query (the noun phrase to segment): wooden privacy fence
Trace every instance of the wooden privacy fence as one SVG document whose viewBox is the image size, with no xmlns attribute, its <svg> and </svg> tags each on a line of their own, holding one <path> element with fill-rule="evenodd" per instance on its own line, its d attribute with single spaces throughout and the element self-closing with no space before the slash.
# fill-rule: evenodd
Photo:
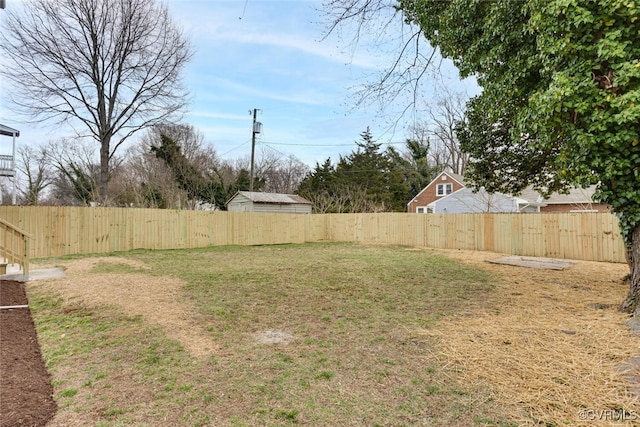
<svg viewBox="0 0 640 427">
<path fill-rule="evenodd" d="M 608 213 L 490 214 L 424 214 L 402 213 L 352 214 L 325 214 L 313 215 L 112 208 L 0 206 L 0 218 L 18 227 L 33 237 L 29 250 L 30 258 L 39 258 L 75 254 L 103 253 L 139 249 L 169 249 L 192 248 L 222 245 L 254 245 L 329 241 L 370 242 L 451 249 L 462 249 L 488 251 L 510 254 L 626 263 L 624 243 L 619 234 L 617 217 Z"/>
</svg>

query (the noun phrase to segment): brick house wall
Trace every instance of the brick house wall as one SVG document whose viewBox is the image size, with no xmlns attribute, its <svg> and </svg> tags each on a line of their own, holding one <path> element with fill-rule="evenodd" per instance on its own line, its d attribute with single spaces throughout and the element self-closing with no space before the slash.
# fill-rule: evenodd
<svg viewBox="0 0 640 427">
<path fill-rule="evenodd" d="M 464 188 L 462 176 L 447 172 L 442 172 L 432 181 L 417 195 L 409 202 L 407 211 L 410 213 L 417 213 L 419 209 L 424 209 L 425 214 L 427 205 L 438 199 L 458 190 Z M 439 195 L 438 190 L 439 185 L 443 189 L 447 190 L 447 184 L 450 184 L 450 193 L 445 191 Z"/>
</svg>

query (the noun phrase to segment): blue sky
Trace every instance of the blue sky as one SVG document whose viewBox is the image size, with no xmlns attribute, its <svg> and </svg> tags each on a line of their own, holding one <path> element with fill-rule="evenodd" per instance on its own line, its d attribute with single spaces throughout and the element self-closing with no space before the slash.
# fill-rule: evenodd
<svg viewBox="0 0 640 427">
<path fill-rule="evenodd" d="M 221 158 L 230 160 L 249 156 L 251 147 L 252 108 L 260 109 L 258 119 L 263 125 L 263 132 L 259 135 L 256 150 L 274 150 L 283 156 L 293 155 L 310 166 L 329 157 L 335 162 L 339 155 L 353 151 L 360 134 L 369 126 L 375 139 L 382 143 L 401 143 L 406 137 L 404 126 L 420 116 L 410 115 L 396 127 L 390 126 L 398 118 L 392 107 L 383 115 L 379 115 L 377 106 L 354 110 L 354 92 L 351 88 L 371 79 L 392 60 L 379 49 L 374 53 L 363 48 L 349 51 L 349 47 L 334 36 L 321 42 L 325 27 L 322 18 L 320 1 L 230 0 L 175 0 L 168 3 L 172 17 L 181 24 L 194 47 L 195 53 L 185 71 L 185 84 L 193 99 L 183 121 L 194 126 L 204 134 L 206 142 L 213 145 Z M 472 81 L 461 83 L 454 67 L 446 62 L 441 68 L 440 83 L 435 78 L 425 92 L 427 101 L 439 84 L 472 94 L 478 89 Z M 55 134 L 15 120 L 4 106 L 0 110 L 0 119 L 3 124 L 21 129 L 20 144 L 36 143 Z"/>
</svg>

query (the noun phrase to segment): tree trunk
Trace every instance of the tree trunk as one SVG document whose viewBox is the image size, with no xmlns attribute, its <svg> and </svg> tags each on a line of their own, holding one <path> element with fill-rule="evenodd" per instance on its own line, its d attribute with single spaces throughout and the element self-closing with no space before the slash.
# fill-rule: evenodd
<svg viewBox="0 0 640 427">
<path fill-rule="evenodd" d="M 638 304 L 640 301 L 640 224 L 637 224 L 632 233 L 632 239 L 631 246 L 628 248 L 627 257 L 630 269 L 629 279 L 630 283 L 630 287 L 628 296 L 622 304 L 620 308 L 623 311 L 631 313 L 636 317 L 640 318 L 640 305 Z"/>
<path fill-rule="evenodd" d="M 103 140 L 101 141 L 100 158 L 100 169 L 98 187 L 99 199 L 100 197 L 99 203 L 103 206 L 107 205 L 108 190 L 109 174 L 109 155 L 110 141 L 108 137 L 103 137 Z"/>
</svg>

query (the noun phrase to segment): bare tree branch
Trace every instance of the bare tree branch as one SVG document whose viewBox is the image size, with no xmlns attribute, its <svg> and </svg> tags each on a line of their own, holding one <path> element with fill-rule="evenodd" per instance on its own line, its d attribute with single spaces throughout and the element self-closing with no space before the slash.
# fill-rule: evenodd
<svg viewBox="0 0 640 427">
<path fill-rule="evenodd" d="M 48 163 L 48 154 L 47 149 L 43 147 L 37 148 L 26 146 L 18 148 L 17 169 L 25 176 L 26 182 L 26 188 L 20 190 L 24 199 L 25 204 L 30 205 L 39 205 L 42 199 L 43 194 L 47 187 L 51 185 L 53 181 L 52 173 Z"/>
<path fill-rule="evenodd" d="M 396 0 L 324 0 L 323 6 L 326 28 L 325 39 L 334 34 L 346 41 L 346 45 L 352 49 L 352 55 L 356 49 L 361 48 L 365 34 L 371 35 L 373 47 L 378 53 L 391 55 L 390 64 L 379 74 L 371 77 L 368 82 L 353 88 L 356 96 L 354 104 L 356 108 L 377 104 L 378 113 L 381 113 L 399 101 L 402 106 L 393 126 L 410 110 L 415 110 L 419 103 L 423 82 L 428 72 L 437 70 L 439 65 L 435 63 L 437 56 L 437 50 L 431 47 L 423 36 L 421 29 L 408 21 Z"/>
</svg>

